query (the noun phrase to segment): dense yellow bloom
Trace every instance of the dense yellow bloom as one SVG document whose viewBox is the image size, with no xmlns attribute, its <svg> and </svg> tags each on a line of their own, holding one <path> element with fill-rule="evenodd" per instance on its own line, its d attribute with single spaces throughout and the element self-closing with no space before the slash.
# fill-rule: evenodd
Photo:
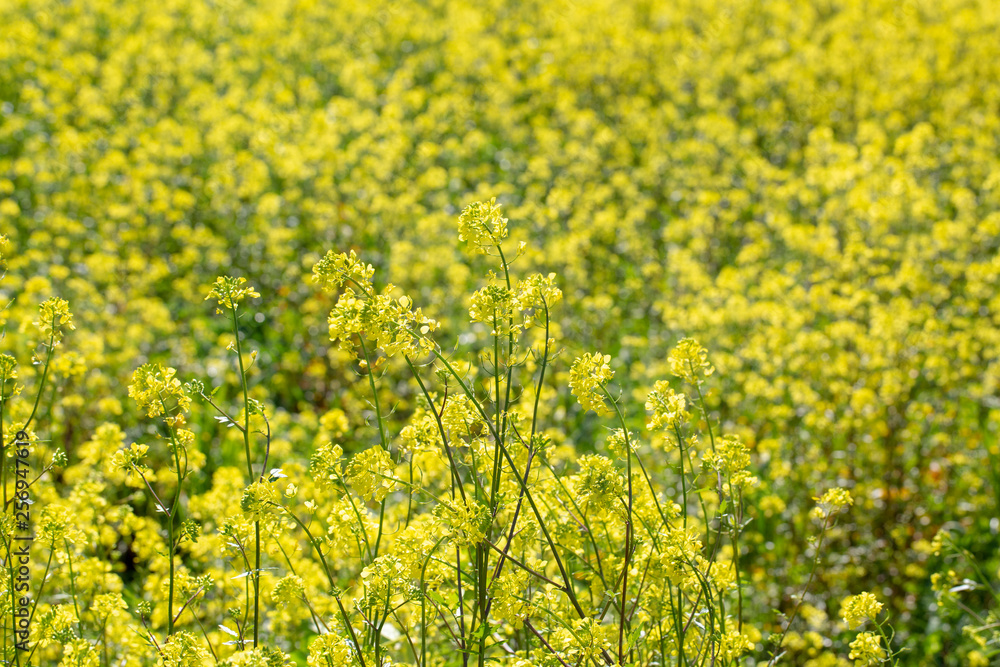
<svg viewBox="0 0 1000 667">
<path fill-rule="evenodd" d="M 579 460 L 580 471 L 576 487 L 583 504 L 596 511 L 612 509 L 620 506 L 620 501 L 625 491 L 625 481 L 623 476 L 615 467 L 613 462 L 608 458 L 597 455 L 584 455 Z"/>
<path fill-rule="evenodd" d="M 473 202 L 464 208 L 459 218 L 459 239 L 468 243 L 470 247 L 480 254 L 487 254 L 490 249 L 500 244 L 507 235 L 507 218 L 502 217 L 494 196 L 488 201 Z"/>
<path fill-rule="evenodd" d="M 395 287 L 388 285 L 382 294 L 373 296 L 355 293 L 353 289 L 347 288 L 341 295 L 328 317 L 330 340 L 339 341 L 342 348 L 350 352 L 354 350 L 353 336 L 362 336 L 372 341 L 389 356 L 400 354 L 415 356 L 433 351 L 437 345 L 426 335 L 438 327 L 437 321 L 423 315 L 421 309 L 412 309 L 412 300 L 405 296 L 397 299 L 389 295 Z"/>
<path fill-rule="evenodd" d="M 667 381 L 658 381 L 648 396 L 645 405 L 645 409 L 653 413 L 647 425 L 650 430 L 663 428 L 672 429 L 684 423 L 690 417 L 686 409 L 685 395 L 676 393 Z"/>
<path fill-rule="evenodd" d="M 356 252 L 352 250 L 348 253 L 336 253 L 330 251 L 318 262 L 314 266 L 312 270 L 313 282 L 320 284 L 325 291 L 334 292 L 345 285 L 350 284 L 362 290 L 367 289 L 373 278 L 375 269 L 371 264 L 366 264 L 359 259 Z"/>
<path fill-rule="evenodd" d="M 585 410 L 592 410 L 600 415 L 611 414 L 611 409 L 605 404 L 603 389 L 604 384 L 613 378 L 614 372 L 610 367 L 611 356 L 598 353 L 591 353 L 576 359 L 571 367 L 569 385 L 574 395 Z"/>
<path fill-rule="evenodd" d="M 115 592 L 100 594 L 95 597 L 91 607 L 91 612 L 104 622 L 111 618 L 124 616 L 123 611 L 128 609 L 128 606 L 122 597 L 121 593 Z"/>
<path fill-rule="evenodd" d="M 719 643 L 719 653 L 721 657 L 727 660 L 735 660 L 741 657 L 745 653 L 754 649 L 754 644 L 747 635 L 736 630 L 731 630 L 721 635 Z"/>
<path fill-rule="evenodd" d="M 471 321 L 485 323 L 491 330 L 491 335 L 498 336 L 505 336 L 516 331 L 513 326 L 513 318 L 515 306 L 515 295 L 508 287 L 497 284 L 490 284 L 476 291 L 472 296 L 469 314 Z"/>
<path fill-rule="evenodd" d="M 293 574 L 288 574 L 280 579 L 275 585 L 272 593 L 272 597 L 278 607 L 282 608 L 301 601 L 305 590 L 305 584 L 302 578 Z"/>
<path fill-rule="evenodd" d="M 467 546 L 479 544 L 485 537 L 491 521 L 489 508 L 485 505 L 467 497 L 464 501 L 461 497 L 453 501 L 446 500 L 435 506 L 434 513 L 435 517 L 448 533 L 453 542 L 460 546 Z"/>
<path fill-rule="evenodd" d="M 699 384 L 702 380 L 702 376 L 710 376 L 716 370 L 707 360 L 707 350 L 695 340 L 690 338 L 686 338 L 679 341 L 675 348 L 671 351 L 668 359 L 671 373 L 691 384 Z"/>
<path fill-rule="evenodd" d="M 220 667 L 285 667 L 294 664 L 289 656 L 285 654 L 279 649 L 264 646 L 256 648 L 243 650 L 230 656 L 219 663 Z"/>
<path fill-rule="evenodd" d="M 33 323 L 39 329 L 46 343 L 52 340 L 55 345 L 61 341 L 64 329 L 74 330 L 73 316 L 69 309 L 69 305 L 66 300 L 56 297 L 52 297 L 41 304 L 39 308 L 39 319 Z"/>
<path fill-rule="evenodd" d="M 883 607 L 882 603 L 878 601 L 874 594 L 869 592 L 865 592 L 860 594 L 848 597 L 842 602 L 841 609 L 841 616 L 848 625 L 849 628 L 853 630 L 868 620 L 875 620 Z"/>
<path fill-rule="evenodd" d="M 884 649 L 881 645 L 881 638 L 876 634 L 869 632 L 865 632 L 859 634 L 850 644 L 850 651 L 849 658 L 855 660 L 855 667 L 875 667 L 882 664 L 886 654 Z"/>
<path fill-rule="evenodd" d="M 208 652 L 204 649 L 196 636 L 187 632 L 179 632 L 174 635 L 162 646 L 161 657 L 163 667 L 202 667 L 209 658 Z"/>
<path fill-rule="evenodd" d="M 17 363 L 15 358 L 7 354 L 0 354 L 0 387 L 5 381 L 16 379 L 17 377 Z"/>
<path fill-rule="evenodd" d="M 562 299 L 562 291 L 555 285 L 556 273 L 550 273 L 544 276 L 538 272 L 528 276 L 519 282 L 517 286 L 517 303 L 522 310 L 531 308 L 541 310 L 552 307 L 555 303 Z M 525 326 L 530 326 L 531 320 L 527 320 Z"/>
<path fill-rule="evenodd" d="M 7 269 L 7 255 L 9 254 L 11 245 L 8 237 L 4 235 L 0 235 L 0 275 Z"/>
<path fill-rule="evenodd" d="M 249 521 L 260 521 L 273 512 L 278 501 L 279 494 L 273 483 L 268 481 L 257 481 L 244 489 L 240 503 L 240 508 Z"/>
<path fill-rule="evenodd" d="M 821 520 L 837 514 L 853 505 L 854 500 L 849 491 L 843 488 L 836 487 L 826 491 L 821 497 L 814 498 L 817 502 L 817 506 L 811 511 L 811 515 L 814 519 Z"/>
<path fill-rule="evenodd" d="M 395 466 L 389 454 L 379 444 L 354 455 L 344 471 L 344 477 L 358 495 L 366 500 L 370 498 L 380 502 L 395 489 L 394 472 Z"/>
<path fill-rule="evenodd" d="M 493 585 L 491 593 L 494 597 L 493 615 L 498 619 L 510 624 L 514 629 L 522 627 L 524 617 L 529 609 L 529 604 L 525 601 L 529 576 L 527 572 L 513 566 L 508 566 L 510 569 L 497 579 Z"/>
<path fill-rule="evenodd" d="M 706 452 L 703 459 L 703 465 L 707 468 L 721 474 L 724 483 L 733 490 L 757 485 L 759 480 L 748 472 L 751 461 L 748 448 L 735 436 L 727 435 L 720 439 L 714 451 Z"/>
<path fill-rule="evenodd" d="M 224 309 L 233 310 L 246 298 L 251 297 L 257 298 L 261 295 L 251 286 L 246 284 L 246 279 L 242 277 L 219 276 L 204 300 L 215 298 L 219 306 L 216 313 L 223 313 Z"/>
<path fill-rule="evenodd" d="M 331 633 L 318 635 L 309 643 L 308 667 L 343 667 L 359 664 L 356 659 L 356 655 L 350 646 L 346 637 L 341 635 Z"/>
<path fill-rule="evenodd" d="M 137 443 L 133 443 L 126 449 L 122 449 L 116 450 L 109 460 L 108 464 L 111 470 L 129 473 L 134 472 L 145 475 L 150 469 L 142 462 L 148 452 L 148 446 Z"/>
<path fill-rule="evenodd" d="M 129 396 L 134 399 L 141 410 L 145 410 L 148 417 L 154 417 L 188 410 L 191 400 L 181 382 L 176 377 L 176 370 L 157 363 L 148 363 L 139 367 L 133 374 L 128 390 Z"/>
<path fill-rule="evenodd" d="M 364 587 L 363 608 L 370 614 L 383 613 L 394 605 L 399 603 L 393 599 L 397 594 L 409 592 L 408 587 L 409 582 L 407 569 L 402 561 L 394 555 L 387 554 L 378 557 L 361 571 L 361 577 Z"/>
</svg>

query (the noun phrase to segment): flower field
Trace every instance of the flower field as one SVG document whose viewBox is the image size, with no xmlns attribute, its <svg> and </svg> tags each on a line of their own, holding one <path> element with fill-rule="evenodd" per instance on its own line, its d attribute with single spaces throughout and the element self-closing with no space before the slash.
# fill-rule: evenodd
<svg viewBox="0 0 1000 667">
<path fill-rule="evenodd" d="M 72 667 L 343 667 L 480 667 L 993 665 L 1000 660 L 1000 4 L 987 0 L 524 0 L 330 0 L 0 0 L 0 488 L 0 642 L 4 664 Z"/>
</svg>

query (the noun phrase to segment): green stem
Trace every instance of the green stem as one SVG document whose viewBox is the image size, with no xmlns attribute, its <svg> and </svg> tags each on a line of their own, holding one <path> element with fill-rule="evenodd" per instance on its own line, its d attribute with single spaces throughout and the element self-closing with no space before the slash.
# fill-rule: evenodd
<svg viewBox="0 0 1000 667">
<path fill-rule="evenodd" d="M 230 305 L 233 318 L 235 341 L 239 367 L 244 406 L 244 420 L 243 431 L 245 450 L 245 456 L 248 473 L 248 484 L 254 483 L 250 444 L 250 409 L 246 371 L 243 361 L 237 310 L 237 304 L 230 299 Z M 259 635 L 259 584 L 261 555 L 260 524 L 259 520 L 254 522 L 255 542 L 255 557 L 254 570 L 252 575 L 254 591 L 254 626 L 253 630 L 254 642 L 254 648 L 258 647 Z M 262 469 L 261 478 L 264 474 Z"/>
</svg>

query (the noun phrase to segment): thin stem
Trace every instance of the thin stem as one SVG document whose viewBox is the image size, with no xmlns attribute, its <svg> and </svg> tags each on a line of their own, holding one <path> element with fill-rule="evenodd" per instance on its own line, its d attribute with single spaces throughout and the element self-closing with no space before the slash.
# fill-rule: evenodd
<svg viewBox="0 0 1000 667">
<path fill-rule="evenodd" d="M 254 480 L 250 444 L 250 407 L 246 371 L 243 361 L 238 319 L 237 304 L 230 299 L 230 307 L 233 317 L 234 332 L 244 406 L 244 418 L 243 431 L 245 450 L 245 455 L 248 472 L 248 484 L 252 484 Z M 253 575 L 254 597 L 254 625 L 253 629 L 254 649 L 258 646 L 259 636 L 259 587 L 261 554 L 260 531 L 260 520 L 254 522 L 255 542 L 255 559 Z"/>
</svg>

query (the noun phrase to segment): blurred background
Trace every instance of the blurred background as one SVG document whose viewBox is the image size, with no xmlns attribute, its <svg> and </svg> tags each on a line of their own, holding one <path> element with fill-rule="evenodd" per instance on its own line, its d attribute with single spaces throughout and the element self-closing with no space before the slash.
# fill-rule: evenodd
<svg viewBox="0 0 1000 667">
<path fill-rule="evenodd" d="M 865 589 L 881 594 L 913 664 L 960 664 L 968 653 L 960 615 L 940 608 L 930 577 L 953 566 L 930 543 L 944 525 L 996 580 L 1000 495 L 997 434 L 1000 328 L 1000 5 L 990 0 L 600 1 L 232 1 L 4 0 L 0 7 L 0 231 L 11 240 L 7 273 L 0 285 L 6 335 L 0 346 L 28 364 L 37 302 L 55 294 L 70 301 L 77 327 L 55 358 L 52 405 L 40 427 L 71 456 L 106 421 L 137 438 L 145 428 L 124 390 L 135 367 L 151 359 L 178 367 L 181 377 L 234 387 L 227 323 L 204 298 L 217 274 L 244 275 L 261 293 L 244 324 L 249 347 L 259 350 L 253 393 L 277 411 L 275 457 L 308 457 L 316 440 L 337 433 L 349 451 L 374 441 L 366 384 L 325 333 L 331 300 L 310 282 L 311 266 L 328 250 L 354 250 L 441 324 L 442 346 L 466 345 L 468 298 L 485 273 L 457 247 L 457 215 L 467 203 L 496 196 L 510 222 L 511 238 L 528 244 L 516 270 L 555 272 L 566 298 L 553 313 L 563 356 L 552 374 L 549 413 L 570 444 L 585 452 L 606 434 L 598 418 L 583 415 L 565 388 L 572 356 L 593 349 L 612 355 L 620 386 L 640 404 L 652 383 L 667 376 L 665 353 L 685 335 L 700 340 L 717 369 L 707 398 L 715 419 L 750 445 L 762 484 L 752 498 L 749 563 L 762 615 L 786 606 L 807 576 L 812 499 L 834 485 L 851 488 L 857 504 L 830 539 L 806 619 L 811 629 L 828 630 L 827 601 Z M 212 470 L 241 451 L 206 411 L 197 428 Z M 412 409 L 414 387 L 384 382 L 398 427 Z M 820 646 L 804 631 L 789 646 L 803 665 Z M 990 595 L 980 588 L 966 602 L 981 611 Z"/>
</svg>

